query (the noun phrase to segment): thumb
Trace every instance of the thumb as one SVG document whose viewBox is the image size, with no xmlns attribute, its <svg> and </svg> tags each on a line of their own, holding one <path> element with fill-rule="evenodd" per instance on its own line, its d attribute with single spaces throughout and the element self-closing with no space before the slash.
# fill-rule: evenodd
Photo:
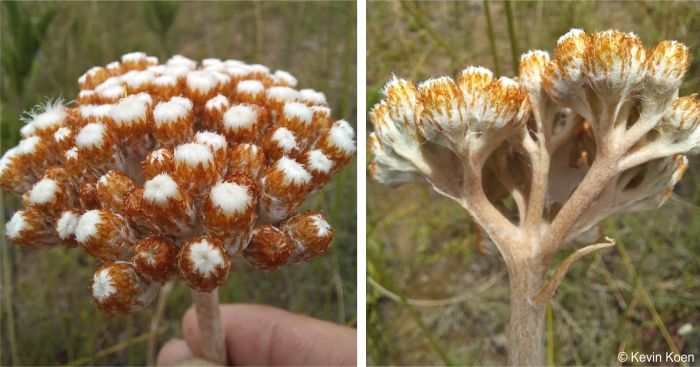
<svg viewBox="0 0 700 367">
<path fill-rule="evenodd" d="M 220 308 L 229 362 L 235 365 L 356 365 L 356 330 L 306 316 L 299 315 L 269 306 L 245 304 L 235 304 L 233 305 L 221 305 Z M 190 308 L 183 317 L 183 331 L 186 343 L 195 355 L 201 355 L 201 343 L 199 327 L 194 309 Z"/>
</svg>

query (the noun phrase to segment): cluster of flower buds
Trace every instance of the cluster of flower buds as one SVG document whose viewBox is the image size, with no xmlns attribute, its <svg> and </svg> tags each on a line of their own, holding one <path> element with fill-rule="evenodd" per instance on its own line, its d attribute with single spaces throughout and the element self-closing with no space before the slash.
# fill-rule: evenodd
<svg viewBox="0 0 700 367">
<path fill-rule="evenodd" d="M 24 209 L 17 211 L 6 225 L 8 237 L 18 245 L 36 248 L 63 245 L 81 248 L 101 261 L 90 286 L 96 305 L 109 312 L 130 312 L 150 303 L 160 284 L 180 277 L 196 291 L 210 292 L 226 281 L 234 256 L 240 256 L 253 266 L 270 271 L 290 262 L 303 261 L 327 251 L 334 232 L 322 214 L 315 212 L 296 212 L 307 196 L 319 190 L 355 153 L 354 132 L 349 122 L 333 119 L 324 94 L 310 89 L 296 90 L 297 79 L 285 71 L 272 72 L 262 64 L 249 65 L 237 60 L 206 59 L 199 63 L 179 55 L 160 65 L 157 58 L 138 52 L 128 54 L 104 67 L 93 67 L 78 79 L 79 93 L 74 108 L 57 101 L 38 107 L 28 115 L 19 145 L 7 151 L 0 161 L 0 188 L 22 197 Z"/>
<path fill-rule="evenodd" d="M 679 98 L 678 91 L 690 61 L 689 49 L 676 41 L 664 41 L 648 50 L 635 34 L 616 31 L 589 33 L 574 28 L 559 39 L 552 58 L 547 51 L 529 51 L 521 57 L 519 75 L 516 79 L 494 77 L 490 71 L 481 67 L 467 67 L 455 81 L 447 76 L 418 84 L 394 78 L 384 88 L 385 98 L 369 113 L 374 126 L 369 143 L 374 156 L 370 168 L 372 176 L 382 184 L 397 185 L 409 182 L 428 182 L 439 192 L 457 201 L 471 211 L 470 190 L 474 189 L 469 176 L 478 173 L 481 187 L 489 201 L 512 222 L 522 218 L 529 206 L 520 204 L 518 209 L 504 201 L 511 197 L 522 202 L 535 199 L 528 196 L 538 164 L 547 164 L 542 215 L 545 221 L 551 221 L 580 184 L 599 156 L 605 156 L 611 176 L 606 188 L 582 217 L 568 239 L 581 235 L 605 217 L 621 212 L 653 209 L 668 199 L 687 166 L 686 154 L 700 154 L 700 100 L 694 95 Z"/>
</svg>

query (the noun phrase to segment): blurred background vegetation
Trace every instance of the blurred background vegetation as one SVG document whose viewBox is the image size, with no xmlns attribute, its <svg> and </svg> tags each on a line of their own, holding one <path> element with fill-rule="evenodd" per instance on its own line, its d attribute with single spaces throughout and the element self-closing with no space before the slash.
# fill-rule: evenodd
<svg viewBox="0 0 700 367">
<path fill-rule="evenodd" d="M 368 255 L 367 354 L 373 364 L 433 365 L 438 364 L 506 365 L 505 329 L 508 315 L 508 282 L 505 268 L 498 254 L 478 249 L 479 238 L 466 212 L 451 201 L 418 184 L 389 189 L 368 179 L 367 236 Z M 547 360 L 549 365 L 616 365 L 618 351 L 663 352 L 675 350 L 700 356 L 700 159 L 691 156 L 691 166 L 676 191 L 676 196 L 656 211 L 608 219 L 601 227 L 601 233 L 617 239 L 617 247 L 581 260 L 569 271 L 547 314 Z M 455 75 L 467 65 L 483 65 L 502 75 L 512 76 L 520 54 L 530 49 L 552 50 L 559 36 L 576 26 L 590 32 L 613 28 L 638 34 L 648 48 L 665 39 L 675 39 L 690 46 L 694 59 L 681 90 L 681 95 L 700 92 L 700 2 L 599 2 L 589 1 L 559 2 L 545 1 L 481 2 L 407 2 L 392 1 L 367 3 L 367 105 L 369 109 L 381 99 L 380 89 L 392 74 L 418 82 L 434 76 Z"/>
<path fill-rule="evenodd" d="M 93 65 L 106 65 L 125 53 L 138 50 L 165 60 L 177 52 L 198 61 L 205 57 L 232 58 L 288 71 L 299 79 L 301 88 L 312 88 L 325 92 L 336 119 L 345 118 L 354 125 L 356 120 L 356 11 L 354 2 L 103 2 L 1 2 L 1 14 L 0 147 L 3 153 L 19 140 L 20 114 L 46 97 L 63 96 L 67 101 L 76 98 L 78 77 Z M 141 365 L 152 362 L 157 348 L 168 339 L 180 336 L 180 317 L 190 304 L 189 290 L 178 283 L 165 299 L 163 315 L 156 315 L 155 306 L 127 316 L 107 316 L 91 304 L 88 285 L 95 268 L 95 260 L 78 250 L 59 247 L 44 251 L 31 251 L 7 244 L 4 233 L 4 222 L 19 206 L 18 198 L 4 196 L 0 213 L 2 226 L 2 285 L 0 365 L 52 365 L 56 364 L 89 365 Z M 356 165 L 354 160 L 320 192 L 308 200 L 306 206 L 326 213 L 337 232 L 331 252 L 305 264 L 288 266 L 269 274 L 257 270 L 240 261 L 234 263 L 235 271 L 221 290 L 221 302 L 265 303 L 351 326 L 356 324 Z M 161 320 L 155 333 L 150 328 L 154 319 Z"/>
</svg>

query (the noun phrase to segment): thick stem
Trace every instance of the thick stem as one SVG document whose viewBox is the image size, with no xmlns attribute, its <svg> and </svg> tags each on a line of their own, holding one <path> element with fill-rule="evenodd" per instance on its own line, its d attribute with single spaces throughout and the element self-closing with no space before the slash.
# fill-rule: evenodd
<svg viewBox="0 0 700 367">
<path fill-rule="evenodd" d="M 520 263 L 510 269 L 510 286 L 511 290 L 509 331 L 508 342 L 509 366 L 520 366 L 544 365 L 545 361 L 545 305 L 536 304 L 533 300 L 534 296 L 538 293 L 543 283 L 543 278 L 545 267 L 536 260 L 531 263 Z"/>
<path fill-rule="evenodd" d="M 226 365 L 227 361 L 225 342 L 222 325 L 219 308 L 218 293 L 218 288 L 209 293 L 198 292 L 193 290 L 192 293 L 201 336 L 203 357 L 206 359 L 219 365 Z"/>
</svg>

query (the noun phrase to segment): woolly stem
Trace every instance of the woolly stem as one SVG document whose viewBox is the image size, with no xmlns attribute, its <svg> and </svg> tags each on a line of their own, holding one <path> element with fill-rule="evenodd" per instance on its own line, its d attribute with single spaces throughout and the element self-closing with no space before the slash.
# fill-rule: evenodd
<svg viewBox="0 0 700 367">
<path fill-rule="evenodd" d="M 508 364 L 512 366 L 523 366 L 544 365 L 545 359 L 545 305 L 533 303 L 533 298 L 537 293 L 542 285 L 545 268 L 539 261 L 535 260 L 529 263 L 519 262 L 518 266 L 512 266 L 510 272 L 510 317 L 508 331 Z"/>
<path fill-rule="evenodd" d="M 197 316 L 201 336 L 203 357 L 206 359 L 219 365 L 226 365 L 227 361 L 225 342 L 219 308 L 218 292 L 218 288 L 209 293 L 200 292 L 193 290 L 192 293 L 195 309 Z"/>
</svg>

